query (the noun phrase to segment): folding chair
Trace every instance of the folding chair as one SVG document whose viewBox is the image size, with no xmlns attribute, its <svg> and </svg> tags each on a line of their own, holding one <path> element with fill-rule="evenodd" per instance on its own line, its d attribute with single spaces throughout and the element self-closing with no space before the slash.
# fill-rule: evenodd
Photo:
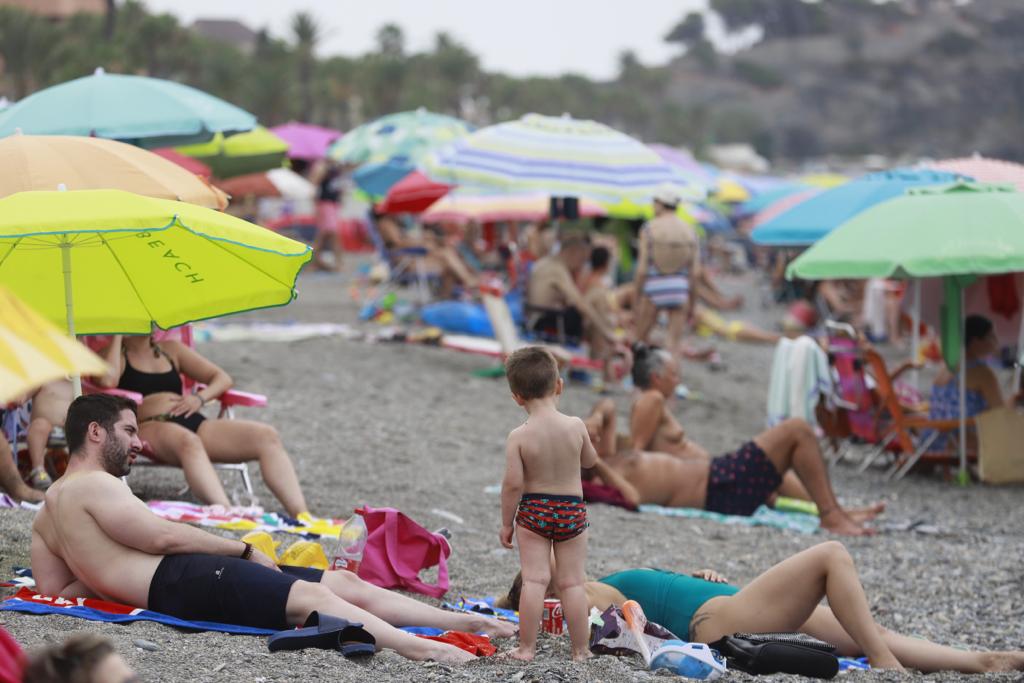
<svg viewBox="0 0 1024 683">
<path fill-rule="evenodd" d="M 959 427 L 959 419 L 940 420 L 932 419 L 924 414 L 907 413 L 896 388 L 894 378 L 914 365 L 909 363 L 902 366 L 894 373 L 890 374 L 883 358 L 874 350 L 866 350 L 865 356 L 877 384 L 876 389 L 880 407 L 879 424 L 885 424 L 880 430 L 881 440 L 877 449 L 865 459 L 858 471 L 864 472 L 890 445 L 895 446 L 897 453 L 886 473 L 887 478 L 894 481 L 902 478 L 916 465 L 921 462 L 946 464 L 947 468 L 957 462 Z M 940 435 L 947 435 L 950 444 L 945 450 L 938 452 L 929 452 L 930 447 Z M 972 427 L 975 421 L 969 418 L 966 423 Z M 968 456 L 976 461 L 976 452 Z"/>
</svg>

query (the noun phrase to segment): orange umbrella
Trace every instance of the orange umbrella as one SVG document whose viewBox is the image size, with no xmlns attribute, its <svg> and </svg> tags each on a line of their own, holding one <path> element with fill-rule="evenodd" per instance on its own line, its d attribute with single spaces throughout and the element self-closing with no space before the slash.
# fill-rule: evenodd
<svg viewBox="0 0 1024 683">
<path fill-rule="evenodd" d="M 162 157 L 140 148 L 124 143 L 95 137 L 14 135 L 0 140 L 0 167 L 5 170 L 0 176 L 0 198 L 26 191 L 85 190 L 121 190 L 154 198 L 176 200 L 220 210 L 226 208 L 228 202 L 226 195 L 195 175 Z"/>
</svg>

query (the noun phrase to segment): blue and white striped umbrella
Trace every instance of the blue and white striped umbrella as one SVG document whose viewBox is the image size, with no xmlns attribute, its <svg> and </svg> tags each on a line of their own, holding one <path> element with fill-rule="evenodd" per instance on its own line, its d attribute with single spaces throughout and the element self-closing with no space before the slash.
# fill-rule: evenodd
<svg viewBox="0 0 1024 683">
<path fill-rule="evenodd" d="M 475 187 L 494 192 L 540 193 L 552 196 L 586 197 L 613 203 L 625 199 L 645 202 L 650 200 L 658 186 L 667 183 L 677 186 L 681 194 L 688 194 L 686 178 L 646 145 L 601 123 L 564 116 L 559 117 L 528 114 L 520 119 L 487 127 L 434 152 L 421 169 L 435 181 L 462 186 Z"/>
</svg>

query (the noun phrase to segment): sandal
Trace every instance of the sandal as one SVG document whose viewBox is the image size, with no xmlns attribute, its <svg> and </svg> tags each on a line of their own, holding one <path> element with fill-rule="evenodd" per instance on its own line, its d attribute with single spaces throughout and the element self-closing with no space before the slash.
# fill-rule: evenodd
<svg viewBox="0 0 1024 683">
<path fill-rule="evenodd" d="M 44 491 L 48 489 L 53 483 L 52 479 L 43 467 L 32 469 L 28 478 L 28 482 L 31 487 L 37 490 Z"/>
<path fill-rule="evenodd" d="M 374 655 L 376 641 L 373 635 L 364 629 L 362 624 L 314 611 L 308 617 L 303 627 L 279 632 L 271 636 L 268 643 L 270 651 L 296 650 L 308 648 L 337 649 L 347 658 L 363 655 Z"/>
</svg>

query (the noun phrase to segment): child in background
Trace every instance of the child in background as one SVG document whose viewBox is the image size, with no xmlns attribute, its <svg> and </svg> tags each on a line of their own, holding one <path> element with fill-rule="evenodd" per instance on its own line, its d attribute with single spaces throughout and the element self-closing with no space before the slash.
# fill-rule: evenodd
<svg viewBox="0 0 1024 683">
<path fill-rule="evenodd" d="M 587 597 L 584 588 L 588 520 L 582 494 L 580 469 L 594 467 L 597 457 L 582 419 L 561 414 L 556 407 L 563 387 L 556 361 L 550 352 L 540 347 L 527 347 L 514 352 L 506 361 L 506 374 L 514 400 L 528 412 L 527 421 L 509 434 L 506 450 L 506 466 L 501 492 L 502 522 L 500 541 L 505 548 L 512 548 L 513 533 L 517 534 L 523 582 L 520 604 L 520 645 L 510 656 L 528 661 L 534 658 L 543 604 L 551 577 L 551 552 L 555 557 L 555 584 L 558 588 L 570 636 L 573 660 L 580 661 L 590 657 Z"/>
</svg>

